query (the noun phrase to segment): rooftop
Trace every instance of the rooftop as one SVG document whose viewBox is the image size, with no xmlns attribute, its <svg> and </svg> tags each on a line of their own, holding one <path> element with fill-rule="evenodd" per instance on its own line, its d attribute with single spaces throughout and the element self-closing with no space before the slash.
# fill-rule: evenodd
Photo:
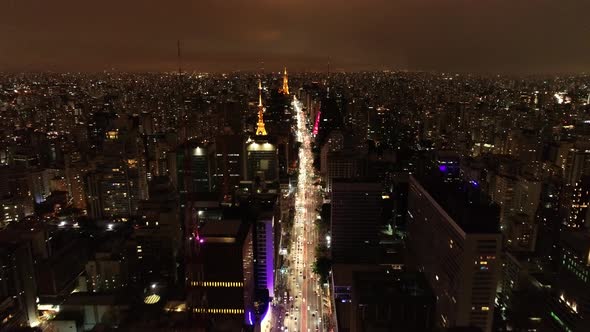
<svg viewBox="0 0 590 332">
<path fill-rule="evenodd" d="M 432 172 L 424 176 L 412 177 L 453 220 L 465 233 L 499 233 L 499 207 L 484 194 L 481 190 L 478 183 L 474 181 L 467 182 L 463 181 L 446 181 L 444 176 L 436 172 Z"/>
<path fill-rule="evenodd" d="M 379 180 L 374 178 L 360 177 L 355 177 L 351 178 L 333 178 L 333 190 L 337 190 L 337 188 L 341 188 L 344 191 L 364 191 L 368 190 L 381 192 L 383 187 L 383 186 Z"/>
<path fill-rule="evenodd" d="M 574 252 L 582 257 L 587 257 L 590 252 L 590 233 L 583 231 L 570 231 L 568 232 L 562 232 L 560 236 L 560 241 L 563 247 L 568 248 L 574 251 Z"/>
<path fill-rule="evenodd" d="M 434 304 L 434 295 L 425 278 L 422 273 L 399 272 L 377 271 L 371 271 L 369 272 L 358 272 L 355 276 L 355 281 L 359 289 L 361 297 L 360 301 L 364 303 L 369 302 L 382 302 L 386 303 L 391 301 L 391 297 L 400 296 L 408 296 L 412 297 L 421 296 L 427 296 L 431 297 Z"/>
<path fill-rule="evenodd" d="M 235 220 L 231 220 L 211 221 L 206 223 L 200 230 L 199 232 L 202 237 L 212 238 L 219 237 L 237 237 L 239 233 L 241 224 L 242 224 L 241 220 Z"/>
</svg>

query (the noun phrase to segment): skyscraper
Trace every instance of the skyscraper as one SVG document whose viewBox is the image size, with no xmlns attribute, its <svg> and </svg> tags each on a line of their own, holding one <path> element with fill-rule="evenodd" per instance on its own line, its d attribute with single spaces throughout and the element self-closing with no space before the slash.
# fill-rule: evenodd
<svg viewBox="0 0 590 332">
<path fill-rule="evenodd" d="M 2 303 L 0 314 L 0 330 L 6 331 L 15 330 L 20 326 L 29 324 L 34 326 L 39 323 L 35 300 L 38 295 L 37 285 L 34 266 L 35 262 L 32 251 L 33 251 L 31 241 L 20 240 L 12 236 L 13 234 L 4 233 L 5 236 L 0 237 L 0 271 L 0 303 Z"/>
<path fill-rule="evenodd" d="M 215 144 L 215 171 L 213 175 L 216 186 L 220 191 L 223 198 L 227 201 L 233 194 L 238 187 L 243 175 L 243 163 L 244 153 L 243 149 L 244 137 L 241 135 L 235 135 L 225 134 L 217 136 Z"/>
<path fill-rule="evenodd" d="M 255 238 L 254 241 L 255 245 L 254 252 L 256 260 L 255 267 L 256 287 L 260 290 L 267 290 L 270 297 L 274 297 L 274 255 L 275 251 L 274 246 L 274 204 L 263 207 L 256 218 L 254 233 Z M 271 201 L 276 200 L 276 196 L 272 195 Z"/>
<path fill-rule="evenodd" d="M 588 208 L 590 204 L 590 176 L 582 176 L 580 180 L 576 182 L 573 186 L 567 186 L 565 193 L 566 193 L 564 209 L 567 215 L 567 217 L 564 222 L 565 226 L 571 229 L 578 229 L 586 227 L 587 228 L 590 224 L 590 209 Z"/>
<path fill-rule="evenodd" d="M 587 317 L 590 312 L 590 287 L 590 269 L 589 265 L 590 261 L 590 235 L 585 232 L 572 231 L 560 233 L 560 244 L 561 252 L 558 259 L 559 268 L 555 284 L 551 291 L 547 313 L 547 323 L 551 326 L 553 331 L 588 331 L 590 327 L 590 322 Z"/>
<path fill-rule="evenodd" d="M 137 132 L 131 131 L 114 129 L 107 132 L 103 145 L 103 152 L 104 156 L 96 161 L 96 170 L 89 174 L 88 183 L 88 201 L 91 218 L 127 218 L 136 214 L 138 201 L 147 198 L 147 181 L 145 167 L 144 155 L 138 143 Z"/>
<path fill-rule="evenodd" d="M 566 153 L 566 157 L 565 162 L 562 166 L 564 171 L 564 176 L 567 184 L 573 185 L 580 180 L 583 175 L 590 175 L 590 143 L 586 141 L 577 141 Z"/>
<path fill-rule="evenodd" d="M 259 137 L 255 137 L 254 139 L 250 139 L 245 142 L 246 146 L 246 180 L 253 181 L 260 181 L 260 183 L 278 181 L 278 177 L 279 173 L 278 168 L 278 154 L 276 145 L 267 138 Z"/>
<path fill-rule="evenodd" d="M 324 178 L 326 185 L 326 192 L 333 192 L 333 183 L 335 179 L 344 178 L 352 178 L 361 177 L 366 175 L 367 163 L 366 155 L 354 150 L 344 150 L 340 151 L 329 152 L 327 155 L 327 162 L 326 173 L 324 174 Z"/>
<path fill-rule="evenodd" d="M 150 282 L 158 280 L 165 280 L 172 284 L 176 283 L 178 279 L 177 270 L 177 263 L 182 241 L 179 213 L 178 200 L 177 196 L 172 185 L 167 177 L 154 177 L 150 183 L 150 199 L 139 201 L 138 219 L 135 224 L 131 240 L 135 254 L 133 256 L 136 260 L 135 272 L 137 281 Z"/>
<path fill-rule="evenodd" d="M 437 298 L 437 321 L 441 327 L 477 326 L 486 332 L 491 332 L 497 282 L 501 266 L 500 262 L 501 236 L 499 232 L 498 207 L 483 199 L 476 185 L 457 182 L 446 182 L 439 174 L 418 179 L 411 176 L 409 182 L 408 211 L 409 249 L 418 269 L 424 272 Z"/>
<path fill-rule="evenodd" d="M 331 238 L 332 256 L 335 261 L 343 261 L 367 254 L 367 250 L 377 245 L 382 212 L 382 187 L 381 183 L 360 179 L 351 179 L 339 178 L 334 180 L 332 193 L 331 226 Z"/>
<path fill-rule="evenodd" d="M 178 149 L 176 156 L 178 173 L 177 178 L 177 188 L 181 194 L 188 193 L 198 193 L 209 192 L 213 189 L 212 174 L 212 164 L 213 146 L 201 143 L 197 141 L 188 141 Z"/>
<path fill-rule="evenodd" d="M 243 325 L 253 321 L 253 310 L 254 284 L 253 261 L 252 232 L 249 226 L 239 220 L 222 220 L 206 223 L 201 229 L 198 237 L 193 239 L 198 251 L 196 264 L 187 273 L 187 281 L 190 288 L 187 301 L 188 308 L 196 315 L 208 320 L 213 324 L 223 324 L 213 330 L 240 330 Z"/>
</svg>

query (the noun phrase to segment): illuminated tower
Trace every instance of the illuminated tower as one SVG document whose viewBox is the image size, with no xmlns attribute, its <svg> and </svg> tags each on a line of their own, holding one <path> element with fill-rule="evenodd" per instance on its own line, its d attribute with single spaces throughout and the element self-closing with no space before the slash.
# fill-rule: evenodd
<svg viewBox="0 0 590 332">
<path fill-rule="evenodd" d="M 286 95 L 290 95 L 289 94 L 288 77 L 286 67 L 284 68 L 283 79 L 283 84 L 281 90 L 280 88 L 280 92 Z"/>
<path fill-rule="evenodd" d="M 260 135 L 264 136 L 268 134 L 267 133 L 265 129 L 264 119 L 263 118 L 264 108 L 262 102 L 262 90 L 261 81 L 259 81 L 258 90 L 259 88 L 259 93 L 258 114 L 258 119 L 257 126 L 256 135 Z"/>
</svg>

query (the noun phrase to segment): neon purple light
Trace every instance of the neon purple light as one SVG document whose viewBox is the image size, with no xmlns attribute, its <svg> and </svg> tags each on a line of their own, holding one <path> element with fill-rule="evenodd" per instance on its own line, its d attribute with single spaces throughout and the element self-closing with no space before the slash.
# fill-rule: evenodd
<svg viewBox="0 0 590 332">
<path fill-rule="evenodd" d="M 442 172 L 446 172 L 447 170 L 447 166 L 445 165 L 439 165 L 439 170 Z"/>
<path fill-rule="evenodd" d="M 477 181 L 471 180 L 470 182 L 474 187 L 478 187 L 479 185 Z"/>
<path fill-rule="evenodd" d="M 200 240 L 199 238 L 199 243 L 202 243 L 200 244 L 204 243 L 204 239 L 202 237 Z"/>
<path fill-rule="evenodd" d="M 267 308 L 263 314 L 260 319 L 261 322 L 265 320 L 266 317 L 271 309 L 270 306 L 270 302 Z"/>
<path fill-rule="evenodd" d="M 267 281 L 266 286 L 269 292 L 269 297 L 274 297 L 274 270 L 273 272 L 274 264 L 274 250 L 273 239 L 274 239 L 272 223 L 271 221 L 265 221 L 265 233 L 266 241 L 265 245 L 266 261 L 265 272 Z"/>
<path fill-rule="evenodd" d="M 319 124 L 321 115 L 321 111 L 318 111 L 315 121 L 312 133 L 314 136 L 318 134 L 319 128 Z"/>
<path fill-rule="evenodd" d="M 254 325 L 253 322 L 252 316 L 252 312 L 250 310 L 248 313 L 248 317 L 249 325 Z"/>
</svg>

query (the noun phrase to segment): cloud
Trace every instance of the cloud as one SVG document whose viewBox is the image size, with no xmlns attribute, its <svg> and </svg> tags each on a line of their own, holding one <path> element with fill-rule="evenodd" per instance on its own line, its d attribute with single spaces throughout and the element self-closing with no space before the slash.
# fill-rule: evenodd
<svg viewBox="0 0 590 332">
<path fill-rule="evenodd" d="M 590 0 L 553 1 L 547 0 L 394 0 L 249 0 L 201 1 L 183 0 L 162 1 L 152 0 L 105 0 L 98 2 L 63 0 L 45 1 L 21 0 L 11 2 L 0 14 L 0 39 L 3 43 L 0 59 L 0 70 L 41 69 L 51 66 L 63 70 L 97 70 L 106 66 L 115 66 L 122 69 L 139 67 L 154 70 L 166 70 L 169 63 L 175 63 L 176 40 L 181 39 L 187 63 L 209 70 L 228 70 L 257 67 L 261 59 L 274 59 L 278 55 L 302 68 L 322 68 L 329 59 L 335 67 L 346 69 L 386 68 L 410 70 L 540 72 L 590 70 L 590 24 L 586 17 L 590 9 Z M 191 60 L 189 54 L 200 54 Z"/>
</svg>

